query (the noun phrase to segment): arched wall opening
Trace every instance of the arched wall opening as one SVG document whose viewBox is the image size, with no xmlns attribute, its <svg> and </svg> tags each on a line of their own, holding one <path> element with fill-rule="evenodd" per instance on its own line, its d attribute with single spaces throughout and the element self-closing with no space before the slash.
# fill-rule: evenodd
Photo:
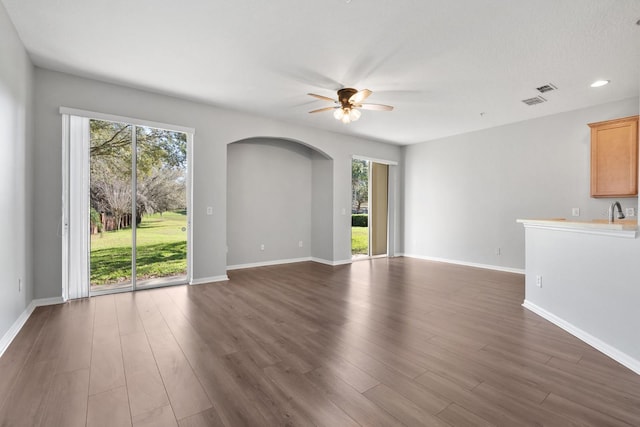
<svg viewBox="0 0 640 427">
<path fill-rule="evenodd" d="M 254 137 L 227 144 L 227 270 L 263 265 L 312 260 L 330 263 L 333 259 L 333 160 L 325 153 L 303 142 L 283 138 L 263 137 Z"/>
</svg>

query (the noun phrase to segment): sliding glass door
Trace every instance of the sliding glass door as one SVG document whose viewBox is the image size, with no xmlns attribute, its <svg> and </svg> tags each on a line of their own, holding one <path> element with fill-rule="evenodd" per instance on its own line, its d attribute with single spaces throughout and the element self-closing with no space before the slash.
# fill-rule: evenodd
<svg viewBox="0 0 640 427">
<path fill-rule="evenodd" d="M 369 191 L 370 161 L 361 159 L 352 159 L 352 214 L 351 219 L 352 225 L 351 230 L 352 252 L 352 258 L 356 259 L 370 256 L 369 255 Z"/>
<path fill-rule="evenodd" d="M 131 257 L 133 246 L 132 208 L 133 185 L 132 162 L 133 145 L 132 126 L 127 124 L 107 121 L 90 120 L 90 183 L 89 187 L 90 207 L 89 217 L 90 227 L 90 283 L 92 292 L 117 289 L 123 290 L 132 289 L 133 283 L 133 271 Z"/>
<path fill-rule="evenodd" d="M 389 165 L 363 159 L 352 159 L 352 226 L 351 230 L 352 248 L 352 259 L 366 258 L 374 256 L 383 256 L 388 254 L 389 208 Z"/>
<path fill-rule="evenodd" d="M 188 231 L 189 227 L 187 149 L 189 137 L 187 133 L 116 121 L 89 119 L 89 147 L 88 184 L 83 191 L 88 191 L 89 210 L 86 214 L 89 232 L 89 246 L 87 258 L 90 294 L 123 291 L 188 282 Z"/>
<path fill-rule="evenodd" d="M 137 148 L 136 177 L 135 223 L 133 229 L 135 233 L 135 272 L 137 288 L 157 286 L 174 283 L 185 283 L 187 276 L 187 233 L 188 225 L 187 186 L 187 134 L 162 130 L 149 127 L 137 126 L 135 139 Z"/>
</svg>

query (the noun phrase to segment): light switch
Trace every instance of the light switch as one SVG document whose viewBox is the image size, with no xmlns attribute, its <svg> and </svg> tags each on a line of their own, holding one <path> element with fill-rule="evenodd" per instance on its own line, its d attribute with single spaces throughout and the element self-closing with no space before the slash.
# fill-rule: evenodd
<svg viewBox="0 0 640 427">
<path fill-rule="evenodd" d="M 212 215 L 213 213 L 213 208 L 209 206 L 209 207 L 206 208 L 206 214 L 208 215 Z"/>
</svg>

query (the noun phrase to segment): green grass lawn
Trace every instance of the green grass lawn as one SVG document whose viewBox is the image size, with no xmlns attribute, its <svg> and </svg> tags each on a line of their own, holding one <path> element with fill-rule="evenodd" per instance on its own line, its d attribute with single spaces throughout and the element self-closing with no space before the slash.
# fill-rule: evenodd
<svg viewBox="0 0 640 427">
<path fill-rule="evenodd" d="M 361 254 L 368 255 L 368 227 L 352 227 L 352 233 L 351 237 L 352 245 L 352 254 Z"/>
<path fill-rule="evenodd" d="M 187 254 L 186 239 L 187 216 L 181 213 L 165 212 L 162 216 L 158 214 L 144 216 L 141 223 L 137 229 L 137 260 L 136 267 L 138 280 L 151 278 L 186 274 L 187 263 L 186 258 Z M 131 281 L 131 229 L 127 229 L 99 234 L 91 235 L 91 285 L 97 285 Z"/>
</svg>

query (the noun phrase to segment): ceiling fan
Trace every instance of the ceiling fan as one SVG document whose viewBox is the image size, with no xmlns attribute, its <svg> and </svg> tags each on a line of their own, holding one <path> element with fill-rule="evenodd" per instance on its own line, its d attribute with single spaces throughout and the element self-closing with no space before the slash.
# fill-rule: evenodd
<svg viewBox="0 0 640 427">
<path fill-rule="evenodd" d="M 359 119 L 361 115 L 360 109 L 382 111 L 390 111 L 394 108 L 388 105 L 363 103 L 373 92 L 368 89 L 358 90 L 351 88 L 343 88 L 337 91 L 338 100 L 333 99 L 325 96 L 309 93 L 309 95 L 319 99 L 329 101 L 338 104 L 335 106 L 322 108 L 311 111 L 308 113 L 316 113 L 326 111 L 334 110 L 334 118 L 341 121 L 346 124 Z"/>
</svg>

